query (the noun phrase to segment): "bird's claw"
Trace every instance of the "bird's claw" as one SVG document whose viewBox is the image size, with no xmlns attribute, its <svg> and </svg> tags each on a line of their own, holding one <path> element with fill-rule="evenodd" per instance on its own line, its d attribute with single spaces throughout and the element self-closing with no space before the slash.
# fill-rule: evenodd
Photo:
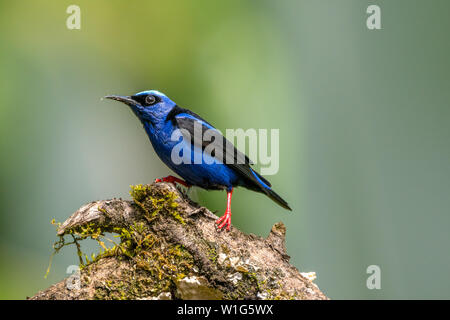
<svg viewBox="0 0 450 320">
<path fill-rule="evenodd" d="M 168 182 L 173 184 L 176 185 L 176 183 L 180 184 L 188 188 L 192 186 L 191 185 L 184 181 L 180 179 L 173 176 L 168 176 L 161 179 L 155 179 L 154 182 L 157 183 L 164 182 Z"/>
<path fill-rule="evenodd" d="M 226 211 L 224 215 L 215 222 L 218 226 L 217 225 L 218 229 L 222 229 L 225 225 L 226 226 L 226 230 L 229 231 L 231 226 L 231 212 Z"/>
</svg>

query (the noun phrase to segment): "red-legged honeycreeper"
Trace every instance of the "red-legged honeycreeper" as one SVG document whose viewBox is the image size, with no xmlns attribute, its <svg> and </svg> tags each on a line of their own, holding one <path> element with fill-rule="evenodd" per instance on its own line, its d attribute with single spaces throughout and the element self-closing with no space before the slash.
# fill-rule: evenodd
<svg viewBox="0 0 450 320">
<path fill-rule="evenodd" d="M 134 113 L 140 120 L 157 154 L 164 163 L 185 180 L 170 176 L 155 180 L 155 182 L 163 182 L 179 183 L 187 187 L 196 186 L 210 190 L 227 190 L 227 204 L 225 214 L 215 222 L 220 230 L 224 227 L 229 231 L 231 224 L 231 200 L 233 188 L 241 186 L 254 191 L 263 193 L 284 208 L 290 210 L 288 203 L 272 190 L 270 182 L 251 168 L 251 163 L 247 156 L 239 151 L 208 122 L 196 114 L 179 106 L 165 95 L 155 90 L 140 92 L 131 96 L 125 96 L 109 95 L 104 98 L 119 101 L 129 106 Z M 183 150 L 191 150 L 186 161 L 174 161 L 172 152 L 175 146 L 180 149 L 180 142 Z M 203 134 L 209 130 L 213 131 L 214 139 L 204 139 Z M 176 130 L 181 133 L 179 139 L 173 139 L 173 135 Z M 199 153 L 204 161 L 196 161 Z M 217 152 L 206 152 L 206 149 L 213 149 Z M 200 132 L 201 138 L 197 139 Z M 187 155 L 183 154 L 184 160 Z"/>
</svg>

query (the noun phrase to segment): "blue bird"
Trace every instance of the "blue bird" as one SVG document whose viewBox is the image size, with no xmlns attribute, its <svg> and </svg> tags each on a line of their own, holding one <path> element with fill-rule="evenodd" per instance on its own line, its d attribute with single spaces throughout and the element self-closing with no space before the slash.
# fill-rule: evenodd
<svg viewBox="0 0 450 320">
<path fill-rule="evenodd" d="M 108 95 L 104 98 L 119 101 L 129 106 L 133 112 L 140 120 L 157 154 L 164 163 L 185 180 L 170 176 L 155 180 L 155 182 L 163 182 L 179 183 L 187 187 L 196 186 L 210 190 L 227 190 L 227 204 L 225 214 L 215 222 L 220 230 L 224 227 L 229 231 L 231 224 L 231 200 L 234 187 L 241 186 L 254 191 L 263 193 L 285 209 L 291 210 L 287 202 L 272 190 L 270 182 L 265 179 L 252 168 L 250 159 L 239 151 L 208 122 L 193 112 L 180 107 L 165 95 L 155 90 L 140 92 L 131 96 Z M 196 139 L 199 128 L 202 135 L 209 130 L 213 133 L 215 137 L 213 141 L 205 141 L 208 139 Z M 183 151 L 183 157 L 186 161 L 174 161 L 173 150 L 181 147 Z M 183 133 L 177 139 L 173 139 L 173 133 L 177 131 Z M 206 152 L 208 146 L 217 147 L 213 150 L 220 152 Z M 195 161 L 199 155 L 204 160 L 199 163 Z M 185 154 L 184 150 L 190 150 Z"/>
</svg>

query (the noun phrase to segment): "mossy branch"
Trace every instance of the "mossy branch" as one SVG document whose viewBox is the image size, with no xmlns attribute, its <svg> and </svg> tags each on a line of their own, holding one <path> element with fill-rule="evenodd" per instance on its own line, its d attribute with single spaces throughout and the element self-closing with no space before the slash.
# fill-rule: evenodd
<svg viewBox="0 0 450 320">
<path fill-rule="evenodd" d="M 63 223 L 59 225 L 57 233 L 60 239 L 55 246 L 56 252 L 69 243 L 76 245 L 80 259 L 80 272 L 77 279 L 79 286 L 68 285 L 69 278 L 37 294 L 30 299 L 328 299 L 306 274 L 302 274 L 290 264 L 285 245 L 286 227 L 281 223 L 275 224 L 267 238 L 244 234 L 233 226 L 230 232 L 217 232 L 214 221 L 218 218 L 207 209 L 196 204 L 171 184 L 158 183 L 150 185 L 132 187 L 131 194 L 133 201 L 120 200 L 116 199 L 92 202 L 82 207 Z M 84 258 L 78 243 L 87 237 L 99 242 L 100 250 L 98 255 Z M 120 241 L 108 239 L 105 233 L 113 233 Z M 63 240 L 68 235 L 74 240 L 67 243 Z"/>
</svg>

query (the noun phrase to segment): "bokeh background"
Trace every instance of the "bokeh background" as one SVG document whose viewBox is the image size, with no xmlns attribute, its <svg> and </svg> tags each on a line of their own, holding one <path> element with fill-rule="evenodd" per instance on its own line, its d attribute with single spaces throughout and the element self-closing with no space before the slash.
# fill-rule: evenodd
<svg viewBox="0 0 450 320">
<path fill-rule="evenodd" d="M 66 267 L 78 263 L 74 248 L 65 248 L 55 257 L 48 279 L 44 277 L 56 235 L 50 220 L 64 221 L 71 213 L 89 201 L 117 197 L 129 198 L 129 185 L 149 182 L 170 172 L 155 155 L 140 123 L 126 106 L 99 99 L 107 94 L 129 94 L 152 88 L 164 92 L 180 105 L 199 113 L 219 128 L 280 128 L 280 169 L 277 175 L 269 177 L 277 191 L 295 208 L 290 214 L 261 195 L 240 188 L 233 197 L 233 224 L 244 231 L 267 237 L 273 223 L 283 221 L 287 227 L 287 247 L 293 264 L 302 271 L 316 271 L 318 286 L 332 299 L 384 299 L 450 298 L 449 212 L 450 202 L 450 62 L 448 0 L 342 1 L 110 1 L 31 1 L 0 1 L 0 298 L 23 299 L 66 277 Z M 193 195 L 204 205 L 221 214 L 225 207 L 225 193 L 198 191 Z M 366 26 L 366 9 L 371 3 L 381 6 L 382 30 L 369 31 Z M 75 3 L 81 7 L 81 30 L 68 30 L 66 7 Z M 366 267 L 377 264 L 381 269 L 381 290 L 368 290 Z"/>
</svg>

